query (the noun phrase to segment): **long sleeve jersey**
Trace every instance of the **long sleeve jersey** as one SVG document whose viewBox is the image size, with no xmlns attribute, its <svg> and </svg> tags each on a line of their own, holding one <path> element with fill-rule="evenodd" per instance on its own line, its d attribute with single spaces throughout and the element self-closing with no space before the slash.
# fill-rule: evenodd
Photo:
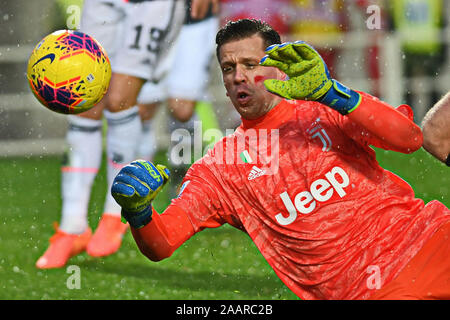
<svg viewBox="0 0 450 320">
<path fill-rule="evenodd" d="M 422 199 L 416 198 L 410 185 L 401 178 L 380 166 L 370 145 L 387 148 L 385 141 L 372 135 L 348 117 L 316 102 L 284 100 L 263 117 L 255 120 L 245 120 L 234 133 L 223 138 L 202 158 L 192 165 L 185 178 L 181 193 L 160 216 L 154 211 L 153 220 L 146 227 L 131 230 L 142 253 L 154 261 L 168 256 L 191 236 L 205 228 L 215 228 L 227 223 L 247 233 L 278 276 L 301 299 L 367 299 L 376 291 L 371 280 L 374 270 L 378 272 L 381 286 L 393 280 L 443 223 L 450 220 L 450 212 L 441 202 L 433 201 L 425 205 Z M 364 95 L 362 104 L 382 104 L 382 102 L 368 95 Z"/>
</svg>

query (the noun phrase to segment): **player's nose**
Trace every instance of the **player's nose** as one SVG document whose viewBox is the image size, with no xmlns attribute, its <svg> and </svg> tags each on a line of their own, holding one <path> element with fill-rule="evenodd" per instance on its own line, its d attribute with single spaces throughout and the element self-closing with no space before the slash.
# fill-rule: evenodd
<svg viewBox="0 0 450 320">
<path fill-rule="evenodd" d="M 234 75 L 234 79 L 233 79 L 236 84 L 242 83 L 247 81 L 246 73 L 244 68 L 238 65 L 237 64 Z"/>
</svg>

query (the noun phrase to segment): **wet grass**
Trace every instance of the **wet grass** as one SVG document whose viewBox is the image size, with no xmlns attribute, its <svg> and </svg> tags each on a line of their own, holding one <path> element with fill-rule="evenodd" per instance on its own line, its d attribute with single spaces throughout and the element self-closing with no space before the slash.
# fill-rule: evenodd
<svg viewBox="0 0 450 320">
<path fill-rule="evenodd" d="M 129 232 L 125 235 L 123 246 L 117 254 L 101 259 L 89 257 L 85 253 L 71 259 L 68 264 L 80 268 L 80 289 L 71 289 L 71 269 L 39 270 L 34 267 L 35 262 L 47 247 L 49 237 L 53 234 L 52 223 L 60 219 L 61 202 L 60 195 L 60 157 L 0 159 L 0 299 L 173 299 L 177 300 L 192 299 L 297 299 L 278 278 L 262 257 L 247 235 L 229 226 L 203 231 L 189 240 L 168 259 L 157 263 L 147 260 L 138 250 Z M 449 169 L 422 150 L 411 155 L 407 155 L 377 150 L 377 156 L 381 164 L 410 183 L 416 192 L 416 196 L 428 201 L 436 198 L 449 206 L 450 180 Z M 95 229 L 102 211 L 106 189 L 105 169 L 103 166 L 95 181 L 90 205 L 89 224 Z M 154 204 L 160 212 L 168 203 L 167 194 L 161 194 Z"/>
<path fill-rule="evenodd" d="M 216 299 L 297 299 L 294 295 L 285 287 L 259 253 L 247 235 L 229 226 L 202 232 L 190 239 L 168 259 L 157 263 L 147 260 L 138 250 L 130 233 L 125 234 L 123 245 L 117 254 L 101 259 L 91 257 L 84 253 L 71 259 L 67 266 L 76 265 L 80 273 L 80 289 L 71 289 L 73 271 L 67 268 L 52 270 L 39 270 L 35 268 L 35 262 L 47 247 L 49 238 L 53 233 L 52 223 L 60 219 L 61 202 L 60 197 L 60 157 L 45 157 L 43 158 L 20 158 L 0 160 L 0 190 L 1 194 L 0 217 L 0 299 Z M 101 215 L 106 187 L 104 166 L 94 183 L 89 219 L 90 226 L 95 228 Z M 168 202 L 168 195 L 161 194 L 154 206 L 160 211 Z"/>
</svg>

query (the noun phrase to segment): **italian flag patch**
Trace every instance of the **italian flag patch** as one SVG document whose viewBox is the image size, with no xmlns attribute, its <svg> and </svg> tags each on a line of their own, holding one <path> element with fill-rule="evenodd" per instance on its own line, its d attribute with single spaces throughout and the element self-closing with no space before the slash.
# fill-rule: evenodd
<svg viewBox="0 0 450 320">
<path fill-rule="evenodd" d="M 247 150 L 243 150 L 245 151 L 241 152 L 240 156 L 241 160 L 245 163 L 252 163 L 252 160 Z"/>
</svg>

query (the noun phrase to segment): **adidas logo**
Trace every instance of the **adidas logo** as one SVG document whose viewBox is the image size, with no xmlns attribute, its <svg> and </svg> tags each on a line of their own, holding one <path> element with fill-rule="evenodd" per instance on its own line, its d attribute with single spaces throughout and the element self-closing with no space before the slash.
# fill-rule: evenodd
<svg viewBox="0 0 450 320">
<path fill-rule="evenodd" d="M 252 180 L 257 178 L 265 174 L 266 172 L 266 171 L 259 168 L 255 166 L 253 166 L 251 171 L 248 176 L 248 180 Z"/>
</svg>

